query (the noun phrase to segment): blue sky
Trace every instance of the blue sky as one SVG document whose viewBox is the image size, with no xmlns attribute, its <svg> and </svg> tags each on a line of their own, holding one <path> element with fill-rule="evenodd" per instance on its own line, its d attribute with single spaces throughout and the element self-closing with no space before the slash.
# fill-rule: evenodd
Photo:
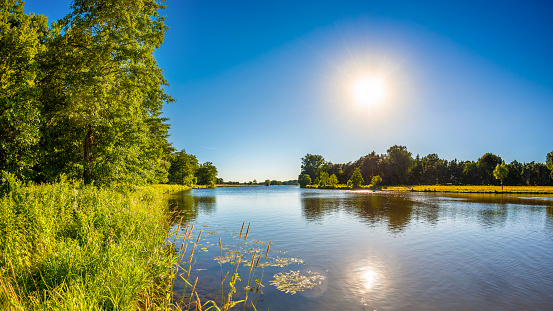
<svg viewBox="0 0 553 311">
<path fill-rule="evenodd" d="M 392 145 L 405 145 L 414 155 L 434 153 L 445 159 L 476 160 L 486 152 L 497 154 L 507 162 L 544 162 L 546 154 L 553 150 L 553 41 L 550 36 L 553 31 L 553 2 L 545 1 L 193 1 L 166 0 L 166 23 L 169 27 L 164 43 L 155 55 L 170 85 L 166 90 L 178 101 L 164 107 L 164 115 L 171 120 L 170 140 L 175 147 L 196 155 L 201 162 L 212 161 L 224 180 L 246 181 L 271 179 L 284 180 L 297 178 L 302 158 L 306 153 L 318 154 L 335 163 L 349 162 L 371 152 L 384 153 Z M 386 100 L 369 107 L 356 104 L 351 91 L 356 80 L 367 75 L 382 78 L 387 92 Z M 53 21 L 69 12 L 70 1 L 34 1 L 26 1 L 26 11 L 46 15 Z"/>
</svg>

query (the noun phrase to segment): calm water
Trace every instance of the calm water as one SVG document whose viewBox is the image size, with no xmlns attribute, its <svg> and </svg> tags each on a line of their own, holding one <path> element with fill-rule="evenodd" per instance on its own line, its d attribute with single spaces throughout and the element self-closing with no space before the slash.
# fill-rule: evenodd
<svg viewBox="0 0 553 311">
<path fill-rule="evenodd" d="M 248 240 L 272 241 L 273 256 L 302 258 L 305 264 L 266 268 L 264 275 L 264 299 L 257 304 L 258 310 L 445 310 L 553 310 L 553 197 L 547 196 L 400 193 L 314 190 L 286 186 L 202 189 L 170 196 L 170 207 L 179 209 L 186 219 L 205 231 L 206 241 L 198 255 L 193 274 L 201 279 L 198 286 L 203 297 L 213 299 L 221 278 L 220 265 L 212 258 L 220 253 L 216 244 L 220 233 L 224 243 L 237 244 L 232 238 L 233 231 L 239 231 L 243 221 L 252 222 Z M 268 283 L 276 272 L 291 270 L 317 271 L 326 277 L 319 288 L 292 295 L 280 291 Z M 243 267 L 241 277 L 247 278 L 248 267 Z"/>
</svg>

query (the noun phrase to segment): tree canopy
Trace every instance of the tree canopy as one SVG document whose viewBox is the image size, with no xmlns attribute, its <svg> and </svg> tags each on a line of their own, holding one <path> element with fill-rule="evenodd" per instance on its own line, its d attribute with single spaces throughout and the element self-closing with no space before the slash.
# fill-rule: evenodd
<svg viewBox="0 0 553 311">
<path fill-rule="evenodd" d="M 308 154 L 302 158 L 302 164 L 300 177 L 308 172 L 317 172 L 317 179 L 309 181 L 318 184 L 324 183 L 328 185 L 330 176 L 335 175 L 339 184 L 347 184 L 352 178 L 354 173 L 358 168 L 364 183 L 371 181 L 376 176 L 381 176 L 381 185 L 399 185 L 403 184 L 418 185 L 422 184 L 429 185 L 443 184 L 460 185 L 497 185 L 501 183 L 512 186 L 517 185 L 553 185 L 553 151 L 546 155 L 546 164 L 533 162 L 527 163 L 520 163 L 515 160 L 508 164 L 504 163 L 500 156 L 490 153 L 486 153 L 476 161 L 460 161 L 456 159 L 450 161 L 440 158 L 438 154 L 432 153 L 422 157 L 418 154 L 414 158 L 405 146 L 396 145 L 389 148 L 385 154 L 376 154 L 374 151 L 352 162 L 340 164 L 334 164 L 325 160 L 322 156 Z M 508 175 L 502 179 L 496 179 L 494 171 L 498 164 L 504 164 Z"/>
<path fill-rule="evenodd" d="M 47 27 L 47 17 L 24 14 L 23 1 L 1 0 L 0 18 L 0 170 L 14 174 L 17 178 L 42 182 L 54 181 L 63 175 L 71 179 L 99 185 L 123 184 L 140 184 L 168 182 L 169 169 L 172 182 L 193 184 L 198 164 L 185 152 L 173 154 L 175 150 L 168 141 L 168 120 L 161 116 L 162 106 L 174 100 L 163 90 L 168 84 L 153 54 L 163 43 L 166 26 L 159 11 L 165 8 L 158 0 L 73 0 L 71 7 L 71 13 Z M 211 184 L 213 168 L 207 165 L 202 168 L 209 171 L 206 183 Z"/>
</svg>

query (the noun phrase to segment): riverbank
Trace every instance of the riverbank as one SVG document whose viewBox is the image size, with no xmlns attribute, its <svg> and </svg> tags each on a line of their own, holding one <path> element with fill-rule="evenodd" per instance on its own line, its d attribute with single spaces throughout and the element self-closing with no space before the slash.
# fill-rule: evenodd
<svg viewBox="0 0 553 311">
<path fill-rule="evenodd" d="M 63 181 L 55 184 L 24 186 L 16 185 L 0 198 L 0 310 L 70 310 L 107 309 L 111 310 L 166 309 L 170 306 L 171 277 L 174 254 L 166 245 L 167 231 L 169 227 L 169 216 L 163 193 L 186 190 L 186 186 L 160 185 L 115 190 L 90 186 L 79 186 Z"/>
<path fill-rule="evenodd" d="M 553 194 L 553 186 L 504 186 L 503 188 L 500 186 L 473 186 L 469 185 L 465 186 L 443 185 L 420 185 L 418 186 L 396 186 L 384 187 L 383 190 L 390 191 L 402 191 L 425 192 L 441 192 L 464 193 L 502 193 L 525 194 Z"/>
<path fill-rule="evenodd" d="M 424 192 L 472 193 L 483 193 L 526 194 L 553 194 L 553 186 L 504 186 L 503 188 L 500 186 L 479 186 L 467 185 L 463 186 L 451 185 L 419 185 L 415 186 L 383 186 L 378 188 L 382 191 L 401 191 Z M 371 185 L 363 186 L 354 189 L 345 185 L 338 184 L 340 185 L 332 186 L 320 187 L 317 185 L 308 185 L 304 188 L 311 189 L 345 190 L 370 190 L 374 189 Z"/>
</svg>

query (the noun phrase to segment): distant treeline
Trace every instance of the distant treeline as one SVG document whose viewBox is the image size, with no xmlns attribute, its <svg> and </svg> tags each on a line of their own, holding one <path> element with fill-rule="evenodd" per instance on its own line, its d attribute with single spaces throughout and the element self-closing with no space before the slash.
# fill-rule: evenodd
<svg viewBox="0 0 553 311">
<path fill-rule="evenodd" d="M 193 175 L 181 174 L 178 167 L 180 154 L 167 142 L 169 125 L 161 115 L 163 104 L 174 101 L 164 90 L 167 84 L 153 54 L 162 43 L 167 27 L 158 12 L 165 7 L 154 0 L 143 0 L 135 5 L 124 1 L 72 1 L 72 12 L 48 26 L 47 16 L 24 13 L 23 1 L 3 1 L 0 7 L 0 172 L 4 181 L 9 174 L 22 181 L 51 182 L 63 177 L 88 184 L 105 185 L 118 184 L 185 183 L 194 182 L 206 184 L 214 184 L 213 168 L 210 162 L 192 167 Z"/>
<path fill-rule="evenodd" d="M 468 185 L 500 185 L 501 181 L 495 178 L 493 172 L 497 165 L 504 163 L 500 157 L 491 153 L 486 153 L 476 161 L 464 161 L 440 159 L 436 153 L 421 157 L 417 154 L 414 158 L 406 147 L 396 145 L 389 148 L 385 154 L 376 154 L 374 151 L 356 161 L 343 164 L 335 164 L 325 160 L 321 155 L 308 154 L 302 158 L 301 172 L 299 177 L 300 181 L 307 180 L 312 184 L 318 184 L 322 175 L 325 177 L 334 175 L 339 184 L 346 184 L 352 177 L 356 169 L 360 171 L 364 184 L 370 184 L 373 177 L 379 175 L 382 179 L 381 185 L 433 185 L 437 184 Z M 516 160 L 504 165 L 508 168 L 508 175 L 503 181 L 503 185 L 511 185 L 546 186 L 553 185 L 553 151 L 546 155 L 546 164 L 533 162 L 527 163 L 521 163 Z M 305 173 L 310 179 L 301 178 Z"/>
</svg>

